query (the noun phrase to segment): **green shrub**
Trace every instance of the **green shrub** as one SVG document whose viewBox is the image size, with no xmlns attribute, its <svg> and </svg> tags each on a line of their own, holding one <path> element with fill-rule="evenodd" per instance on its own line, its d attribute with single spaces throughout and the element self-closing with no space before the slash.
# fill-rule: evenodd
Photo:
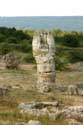
<svg viewBox="0 0 83 125">
<path fill-rule="evenodd" d="M 11 45 L 5 42 L 1 44 L 0 45 L 0 54 L 3 55 L 8 53 L 12 51 L 13 50 Z"/>
<path fill-rule="evenodd" d="M 79 45 L 79 40 L 77 36 L 76 35 L 68 34 L 64 36 L 64 45 L 70 47 L 78 47 Z"/>
<path fill-rule="evenodd" d="M 56 70 L 65 70 L 68 63 L 67 59 L 63 57 L 56 57 L 56 63 L 55 61 Z"/>
<path fill-rule="evenodd" d="M 72 63 L 76 62 L 83 61 L 83 49 L 78 49 L 74 51 L 71 51 L 70 54 L 70 62 L 74 62 Z"/>
<path fill-rule="evenodd" d="M 19 45 L 19 50 L 25 53 L 26 53 L 30 52 L 31 54 L 32 49 L 32 45 L 31 41 L 27 40 L 25 40 L 21 41 L 21 43 Z"/>
<path fill-rule="evenodd" d="M 1 34 L 0 35 L 0 43 L 4 42 L 6 38 L 5 35 Z"/>
<path fill-rule="evenodd" d="M 57 52 L 56 55 L 55 60 L 55 64 L 56 70 L 65 70 L 66 69 L 69 62 L 69 53 L 67 53 L 60 51 L 61 52 Z"/>
<path fill-rule="evenodd" d="M 23 60 L 25 61 L 23 62 L 30 63 L 35 63 L 35 60 L 32 53 L 27 54 L 26 56 L 24 56 Z"/>
</svg>

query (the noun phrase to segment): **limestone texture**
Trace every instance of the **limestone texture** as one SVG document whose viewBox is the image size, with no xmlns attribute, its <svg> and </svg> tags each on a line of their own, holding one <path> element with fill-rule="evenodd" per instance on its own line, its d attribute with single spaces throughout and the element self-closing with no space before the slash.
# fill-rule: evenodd
<svg viewBox="0 0 83 125">
<path fill-rule="evenodd" d="M 51 32 L 43 31 L 38 32 L 35 36 L 34 34 L 32 45 L 33 51 L 33 55 L 36 61 L 37 65 L 37 79 L 38 77 L 37 84 L 37 90 L 40 92 L 47 92 L 51 90 L 55 85 L 55 43 Z"/>
<path fill-rule="evenodd" d="M 42 125 L 40 121 L 34 120 L 30 120 L 28 123 L 28 125 Z"/>
</svg>

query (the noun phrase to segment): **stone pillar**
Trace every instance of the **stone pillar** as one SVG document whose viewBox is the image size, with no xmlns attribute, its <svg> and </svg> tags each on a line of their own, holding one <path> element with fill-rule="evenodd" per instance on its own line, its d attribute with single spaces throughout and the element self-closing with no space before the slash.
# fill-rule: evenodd
<svg viewBox="0 0 83 125">
<path fill-rule="evenodd" d="M 55 86 L 55 58 L 54 60 L 55 56 L 55 44 L 52 34 L 50 32 L 42 31 L 40 32 L 39 32 L 35 35 L 34 36 L 32 45 L 33 47 L 33 55 L 36 61 L 37 65 L 37 77 L 38 79 L 37 84 L 37 88 L 39 92 L 46 92 L 51 91 L 49 90 Z"/>
</svg>

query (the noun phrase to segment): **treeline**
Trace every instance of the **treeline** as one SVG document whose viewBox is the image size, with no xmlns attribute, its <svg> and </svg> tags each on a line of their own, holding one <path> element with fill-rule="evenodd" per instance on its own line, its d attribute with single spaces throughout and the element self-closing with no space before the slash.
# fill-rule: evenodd
<svg viewBox="0 0 83 125">
<path fill-rule="evenodd" d="M 22 57 L 24 62 L 34 62 L 34 59 L 32 53 L 32 42 L 33 34 L 32 36 L 33 31 L 29 31 L 29 34 L 28 31 L 26 32 L 21 31 L 23 30 L 17 30 L 14 28 L 12 28 L 0 27 L 0 55 L 4 55 L 11 52 L 12 51 L 17 52 L 15 53 Z"/>
<path fill-rule="evenodd" d="M 80 62 L 83 61 L 83 32 L 77 32 L 75 31 L 69 32 L 58 30 L 54 30 L 53 33 L 56 44 L 56 68 L 62 70 L 64 70 L 66 68 L 67 64 L 72 63 Z"/>
<path fill-rule="evenodd" d="M 83 33 L 81 32 L 77 32 L 73 31 L 71 32 L 67 32 L 59 30 L 53 30 L 52 32 L 55 40 L 56 46 L 56 58 L 55 56 L 56 64 L 56 68 L 61 70 L 65 69 L 66 65 L 69 63 L 74 63 L 79 61 L 83 61 Z M 35 61 L 33 57 L 32 50 L 32 41 L 33 35 L 35 31 L 29 30 L 17 30 L 14 28 L 12 28 L 0 27 L 0 55 L 4 55 L 11 52 L 11 51 L 15 51 L 17 55 L 21 56 L 22 57 L 22 61 L 26 63 L 34 63 Z"/>
</svg>

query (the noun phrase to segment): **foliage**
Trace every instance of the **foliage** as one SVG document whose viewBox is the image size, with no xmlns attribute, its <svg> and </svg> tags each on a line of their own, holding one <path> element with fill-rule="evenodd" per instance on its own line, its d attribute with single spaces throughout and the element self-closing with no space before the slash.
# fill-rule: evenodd
<svg viewBox="0 0 83 125">
<path fill-rule="evenodd" d="M 56 53 L 55 64 L 56 70 L 65 70 L 66 69 L 69 62 L 69 54 L 62 51 L 60 51 Z"/>
<path fill-rule="evenodd" d="M 70 47 L 78 47 L 79 45 L 79 41 L 77 35 L 70 34 L 72 35 L 69 34 L 67 35 L 65 35 L 64 38 L 64 45 Z"/>
<path fill-rule="evenodd" d="M 13 49 L 11 45 L 12 44 L 9 44 L 5 42 L 4 41 L 1 45 L 0 43 L 0 54 L 3 55 L 8 53 L 12 51 Z"/>
<path fill-rule="evenodd" d="M 70 54 L 70 61 L 73 63 L 81 61 L 83 61 L 83 49 L 78 49 L 75 51 L 71 51 Z"/>
<path fill-rule="evenodd" d="M 23 61 L 27 63 L 35 63 L 35 61 L 32 53 L 30 53 L 26 54 L 23 58 Z"/>
<path fill-rule="evenodd" d="M 59 29 L 51 31 L 53 32 L 54 39 L 56 44 L 55 43 L 56 47 L 56 69 L 61 70 L 65 69 L 66 65 L 69 63 L 80 61 L 83 61 L 83 33 L 81 32 L 71 31 L 73 32 L 60 31 L 62 30 Z M 32 50 L 32 42 L 34 31 L 35 30 L 17 30 L 14 28 L 12 28 L 0 27 L 0 55 L 4 55 L 13 51 L 15 51 L 17 55 L 18 53 L 21 54 L 22 59 L 24 59 L 21 61 L 28 63 L 35 63 L 35 61 L 33 57 Z"/>
</svg>

